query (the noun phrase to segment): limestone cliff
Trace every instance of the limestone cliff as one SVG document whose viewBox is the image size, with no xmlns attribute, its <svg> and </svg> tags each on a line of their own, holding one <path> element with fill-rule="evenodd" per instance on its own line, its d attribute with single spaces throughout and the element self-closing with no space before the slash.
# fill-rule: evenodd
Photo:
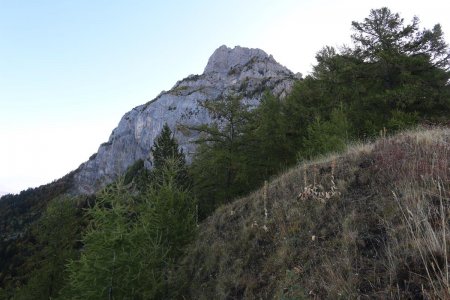
<svg viewBox="0 0 450 300">
<path fill-rule="evenodd" d="M 243 96 L 245 101 L 257 105 L 266 89 L 278 96 L 283 97 L 288 93 L 297 77 L 289 70 L 275 61 L 273 57 L 261 50 L 238 47 L 231 49 L 225 46 L 221 46 L 211 56 L 202 75 L 191 75 L 180 81 L 169 91 L 163 92 L 153 100 L 126 113 L 112 133 L 107 142 L 100 145 L 98 152 L 80 166 L 74 177 L 74 192 L 84 194 L 93 193 L 122 174 L 135 160 L 148 158 L 155 138 L 160 132 L 164 123 L 168 123 L 180 145 L 190 160 L 195 149 L 193 142 L 196 138 L 196 134 L 182 129 L 181 124 L 191 126 L 211 122 L 211 117 L 205 109 L 198 105 L 206 100 L 213 101 L 236 93 Z"/>
</svg>

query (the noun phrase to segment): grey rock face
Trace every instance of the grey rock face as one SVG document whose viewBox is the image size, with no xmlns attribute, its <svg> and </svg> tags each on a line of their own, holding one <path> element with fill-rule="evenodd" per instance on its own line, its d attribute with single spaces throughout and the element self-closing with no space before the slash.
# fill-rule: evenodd
<svg viewBox="0 0 450 300">
<path fill-rule="evenodd" d="M 211 122 L 212 118 L 200 104 L 207 100 L 211 101 L 223 98 L 233 94 L 241 94 L 248 103 L 257 105 L 266 89 L 278 96 L 285 97 L 292 87 L 296 77 L 291 71 L 277 63 L 272 56 L 267 55 L 263 50 L 238 47 L 231 49 L 221 45 L 211 56 L 202 75 L 191 75 L 180 81 L 169 91 L 163 92 L 153 100 L 143 105 L 136 107 L 124 115 L 106 143 L 100 145 L 98 152 L 80 166 L 74 177 L 75 183 L 74 192 L 80 194 L 92 194 L 124 173 L 129 166 L 139 159 L 148 159 L 154 140 L 158 135 L 166 122 L 174 133 L 189 162 L 195 150 L 193 142 L 198 137 L 196 133 L 185 129 L 182 125 L 193 126 Z"/>
</svg>

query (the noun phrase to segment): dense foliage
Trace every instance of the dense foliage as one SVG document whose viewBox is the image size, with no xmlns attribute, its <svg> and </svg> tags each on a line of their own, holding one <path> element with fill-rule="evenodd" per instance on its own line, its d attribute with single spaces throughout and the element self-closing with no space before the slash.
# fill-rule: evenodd
<svg viewBox="0 0 450 300">
<path fill-rule="evenodd" d="M 249 110 L 240 97 L 232 95 L 217 102 L 205 105 L 217 122 L 192 129 L 202 132 L 203 136 L 197 142 L 200 146 L 192 165 L 192 172 L 199 201 L 200 216 L 205 217 L 217 207 L 256 188 L 282 169 L 300 160 L 308 159 L 321 154 L 344 150 L 349 141 L 363 140 L 395 132 L 422 123 L 434 123 L 447 122 L 450 114 L 450 60 L 450 53 L 439 24 L 431 30 L 419 30 L 417 17 L 413 19 L 411 24 L 404 24 L 404 20 L 386 8 L 370 11 L 370 16 L 362 22 L 353 22 L 353 47 L 345 47 L 339 52 L 331 47 L 325 47 L 316 54 L 317 62 L 311 75 L 297 83 L 288 97 L 282 100 L 267 93 L 257 108 Z"/>
<path fill-rule="evenodd" d="M 39 248 L 35 255 L 31 259 L 34 263 L 33 270 L 27 283 L 16 295 L 15 299 L 50 299 L 56 297 L 61 289 L 67 281 L 67 277 L 62 275 L 65 271 L 65 266 L 68 259 L 74 259 L 78 256 L 77 245 L 77 241 L 80 237 L 81 220 L 79 212 L 76 206 L 77 202 L 76 199 L 65 197 L 60 197 L 54 199 L 49 203 L 45 212 L 33 228 L 33 233 L 36 238 L 36 242 Z"/>
<path fill-rule="evenodd" d="M 127 185 L 121 180 L 109 186 L 97 195 L 95 203 L 86 213 L 90 221 L 89 225 L 82 238 L 83 250 L 79 260 L 72 260 L 68 265 L 68 283 L 62 292 L 62 299 L 159 299 L 169 297 L 168 283 L 170 276 L 170 270 L 182 253 L 185 245 L 193 239 L 196 226 L 196 202 L 191 193 L 179 180 L 186 174 L 184 159 L 169 129 L 166 127 L 156 141 L 152 151 L 159 154 L 153 169 L 149 172 L 144 186 L 138 186 L 142 179 L 143 174 L 136 171 L 136 165 L 132 166 L 126 174 L 135 174 L 140 181 L 133 180 Z"/>
<path fill-rule="evenodd" d="M 23 284 L 27 282 L 33 272 L 36 268 L 37 262 L 34 257 L 42 246 L 37 244 L 36 230 L 34 228 L 36 223 L 44 213 L 48 204 L 51 200 L 68 192 L 72 185 L 73 172 L 60 179 L 51 183 L 35 188 L 28 189 L 16 195 L 6 195 L 0 198 L 0 289 L 6 289 L 5 295 L 12 295 L 16 288 L 20 288 Z"/>
<path fill-rule="evenodd" d="M 246 188 L 246 180 L 240 173 L 245 164 L 242 159 L 242 155 L 245 145 L 243 142 L 242 136 L 245 126 L 248 122 L 249 118 L 248 106 L 243 103 L 242 97 L 234 96 L 230 96 L 219 101 L 207 102 L 204 105 L 217 121 L 211 124 L 205 124 L 191 129 L 201 133 L 201 138 L 196 142 L 200 145 L 197 151 L 196 158 L 191 167 L 191 170 L 195 179 L 195 189 L 196 193 L 202 201 L 200 204 L 199 214 L 201 218 L 205 217 L 211 213 L 216 207 L 225 201 L 229 201 L 235 196 L 243 192 Z"/>
</svg>

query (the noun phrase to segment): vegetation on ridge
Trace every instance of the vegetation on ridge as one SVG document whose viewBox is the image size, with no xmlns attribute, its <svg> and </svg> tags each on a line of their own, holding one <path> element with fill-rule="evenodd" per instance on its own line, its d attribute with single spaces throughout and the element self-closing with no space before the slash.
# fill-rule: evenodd
<svg viewBox="0 0 450 300">
<path fill-rule="evenodd" d="M 177 271 L 178 277 L 174 284 L 185 283 L 185 288 L 180 294 L 191 299 L 305 299 L 311 296 L 321 299 L 353 299 L 358 297 L 401 299 L 447 299 L 449 284 L 446 262 L 449 252 L 447 244 L 450 240 L 449 224 L 450 178 L 450 129 L 435 129 L 404 133 L 388 138 L 382 138 L 371 144 L 350 147 L 346 154 L 329 156 L 322 159 L 303 163 L 270 182 L 252 194 L 220 208 L 201 225 L 198 237 L 190 247 Z"/>
<path fill-rule="evenodd" d="M 405 25 L 403 19 L 386 8 L 372 11 L 363 22 L 352 22 L 354 47 L 344 47 L 339 54 L 333 47 L 324 47 L 317 55 L 317 63 L 312 74 L 297 83 L 286 99 L 280 100 L 266 92 L 258 108 L 248 111 L 241 97 L 232 95 L 205 105 L 215 119 L 213 123 L 194 128 L 204 135 L 196 142 L 200 144 L 191 168 L 194 180 L 194 187 L 199 199 L 199 214 L 202 219 L 219 206 L 260 186 L 263 182 L 284 169 L 302 160 L 332 151 L 341 151 L 349 141 L 373 139 L 378 136 L 380 131 L 392 133 L 423 123 L 446 123 L 450 114 L 450 59 L 450 52 L 438 24 L 431 30 L 419 30 L 417 18 Z"/>
</svg>

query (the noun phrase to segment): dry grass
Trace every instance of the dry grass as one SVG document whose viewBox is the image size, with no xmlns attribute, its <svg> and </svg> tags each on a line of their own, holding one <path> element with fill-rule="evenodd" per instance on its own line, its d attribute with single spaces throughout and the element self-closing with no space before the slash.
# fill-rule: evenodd
<svg viewBox="0 0 450 300">
<path fill-rule="evenodd" d="M 201 225 L 199 236 L 189 250 L 175 277 L 175 283 L 186 282 L 186 288 L 180 297 L 196 299 L 347 299 L 351 298 L 400 299 L 448 299 L 449 293 L 448 254 L 449 250 L 450 176 L 450 130 L 442 128 L 406 132 L 389 138 L 383 138 L 371 144 L 350 146 L 346 154 L 331 156 L 297 166 L 264 186 L 261 190 L 221 208 Z"/>
<path fill-rule="evenodd" d="M 386 176 L 396 183 L 392 193 L 401 214 L 401 224 L 390 223 L 391 236 L 388 251 L 390 263 L 390 273 L 394 274 L 403 268 L 401 272 L 405 274 L 404 284 L 415 284 L 417 290 L 420 282 L 420 297 L 431 299 L 450 299 L 448 260 L 448 245 L 450 237 L 449 219 L 450 205 L 450 143 L 450 134 L 448 130 L 441 129 L 411 132 L 405 134 L 402 138 L 406 143 L 401 144 L 397 141 L 385 141 L 380 150 L 385 152 L 385 156 L 381 165 L 385 165 L 382 173 L 387 172 L 393 174 L 396 170 L 397 176 Z M 408 261 L 404 262 L 406 256 Z"/>
</svg>

